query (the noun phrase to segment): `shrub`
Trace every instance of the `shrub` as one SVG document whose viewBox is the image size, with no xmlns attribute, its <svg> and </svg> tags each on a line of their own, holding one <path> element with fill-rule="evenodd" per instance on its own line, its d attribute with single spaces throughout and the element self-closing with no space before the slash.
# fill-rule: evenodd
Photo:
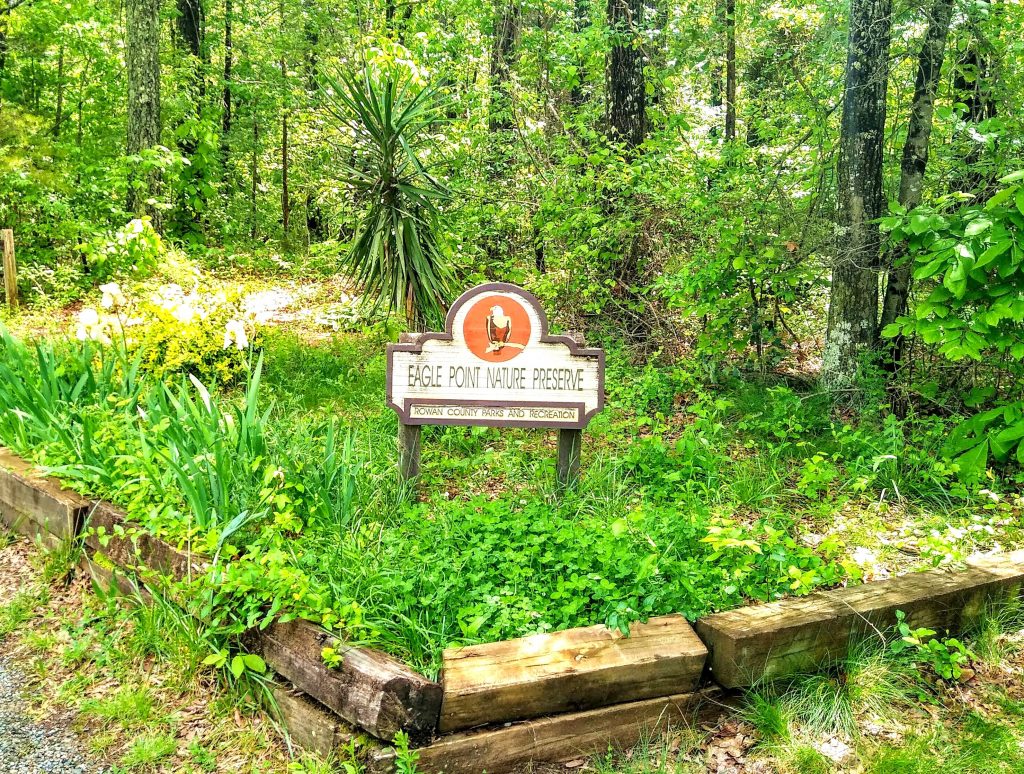
<svg viewBox="0 0 1024 774">
<path fill-rule="evenodd" d="M 128 299 L 114 282 L 102 287 L 104 313 L 92 308 L 84 308 L 78 317 L 77 338 L 81 340 L 92 339 L 107 345 L 116 340 L 131 355 L 139 354 L 141 369 L 161 379 L 174 374 L 189 374 L 205 384 L 231 385 L 241 380 L 247 371 L 250 351 L 258 337 L 254 320 L 245 310 L 240 298 L 221 292 L 201 293 L 198 285 L 189 293 L 176 284 L 163 285 L 147 297 Z"/>
</svg>

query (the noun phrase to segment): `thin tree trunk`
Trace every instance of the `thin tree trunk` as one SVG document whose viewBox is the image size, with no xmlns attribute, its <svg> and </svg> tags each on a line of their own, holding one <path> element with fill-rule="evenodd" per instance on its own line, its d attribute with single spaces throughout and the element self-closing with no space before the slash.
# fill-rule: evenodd
<svg viewBox="0 0 1024 774">
<path fill-rule="evenodd" d="M 134 155 L 156 146 L 160 139 L 160 78 L 159 39 L 160 33 L 159 0 L 126 0 L 127 34 L 126 52 L 128 105 L 127 138 L 127 154 Z M 151 172 L 140 178 L 135 175 L 130 179 L 127 202 L 128 209 L 140 215 L 149 215 L 156 220 L 157 212 L 147 201 L 155 195 L 157 180 Z"/>
<path fill-rule="evenodd" d="M 578 57 L 577 64 L 576 82 L 570 92 L 570 103 L 578 107 L 584 104 L 586 97 L 585 83 L 586 77 L 585 61 L 583 57 Z M 590 25 L 590 9 L 589 0 L 574 0 L 573 10 L 574 32 L 578 38 Z"/>
<path fill-rule="evenodd" d="M 225 0 L 224 57 L 222 103 L 221 143 L 220 141 L 222 164 L 227 164 L 229 152 L 229 142 L 228 138 L 232 123 L 232 95 L 231 91 L 233 60 L 233 43 L 232 34 L 233 12 L 232 0 Z"/>
<path fill-rule="evenodd" d="M 53 133 L 56 138 L 60 138 L 62 126 L 64 120 L 63 110 L 65 86 L 64 74 L 65 68 L 65 49 L 63 41 L 59 44 L 56 102 Z"/>
<path fill-rule="evenodd" d="M 936 0 L 929 12 L 929 22 L 920 53 L 908 131 L 902 154 L 899 202 L 908 212 L 921 203 L 923 182 L 929 155 L 930 136 L 933 124 L 934 104 L 943 64 L 954 4 L 954 0 Z M 912 278 L 912 261 L 905 261 L 900 265 L 890 267 L 884 298 L 880 326 L 884 327 L 895 322 L 897 318 L 906 314 Z M 903 357 L 905 346 L 904 337 L 900 336 L 893 340 L 886 363 L 887 370 L 896 371 Z M 893 262 L 901 256 L 890 256 Z"/>
<path fill-rule="evenodd" d="M 204 11 L 201 0 L 176 0 L 177 14 L 176 29 L 190 56 L 189 61 L 189 79 L 193 87 L 197 90 L 200 97 L 205 96 L 205 80 L 202 75 L 203 36 L 204 22 Z M 197 108 L 200 100 L 194 100 L 191 104 Z"/>
<path fill-rule="evenodd" d="M 251 239 L 255 241 L 257 234 L 257 198 L 259 182 L 258 156 L 259 142 L 259 123 L 254 111 L 253 122 L 252 155 L 251 158 L 251 182 L 250 199 L 251 211 L 250 215 L 251 223 L 251 230 L 250 235 Z"/>
<path fill-rule="evenodd" d="M 285 240 L 287 240 L 290 223 L 289 167 L 289 156 L 288 133 L 289 129 L 287 108 L 282 111 L 281 123 L 282 139 L 281 151 L 282 169 L 282 190 L 281 195 L 282 217 L 282 226 Z"/>
<path fill-rule="evenodd" d="M 737 124 L 736 97 L 737 89 L 735 0 L 725 0 L 726 62 L 726 85 L 725 104 L 726 108 L 724 132 L 726 142 L 732 142 L 736 140 Z"/>
<path fill-rule="evenodd" d="M 957 101 L 965 106 L 961 114 L 963 119 L 974 125 L 995 117 L 997 113 L 995 101 L 992 94 L 993 82 L 994 54 L 982 28 L 982 21 L 973 9 L 968 15 L 966 29 L 970 37 L 969 43 L 958 64 L 954 81 L 954 90 Z M 978 168 L 983 156 L 984 143 L 971 139 L 971 149 L 963 159 L 957 187 L 966 192 L 978 192 L 993 176 Z"/>
<path fill-rule="evenodd" d="M 608 0 L 607 9 L 608 23 L 612 44 L 608 59 L 608 123 L 609 135 L 613 140 L 624 143 L 628 148 L 635 148 L 643 142 L 646 134 L 646 99 L 643 52 L 640 47 L 644 7 L 644 0 Z"/>
<path fill-rule="evenodd" d="M 495 10 L 495 16 L 490 69 L 490 102 L 488 116 L 488 127 L 490 132 L 507 131 L 513 127 L 509 81 L 518 41 L 521 13 L 517 0 L 506 0 L 500 8 Z"/>
<path fill-rule="evenodd" d="M 880 235 L 876 219 L 883 214 L 884 202 L 882 173 L 891 22 L 891 0 L 851 0 L 848 48 L 838 171 L 838 197 L 840 224 L 845 232 L 833 268 L 827 332 L 822 367 L 822 380 L 827 388 L 849 387 L 855 379 L 860 358 L 875 342 L 878 314 Z"/>
</svg>

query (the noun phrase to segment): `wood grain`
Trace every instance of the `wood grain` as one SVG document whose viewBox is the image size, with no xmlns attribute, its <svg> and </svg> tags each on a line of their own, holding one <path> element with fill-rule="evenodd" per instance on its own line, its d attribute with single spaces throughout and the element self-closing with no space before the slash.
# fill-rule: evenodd
<svg viewBox="0 0 1024 774">
<path fill-rule="evenodd" d="M 12 229 L 0 229 L 0 251 L 2 251 L 2 265 L 3 269 L 6 303 L 10 309 L 17 309 L 18 305 L 17 274 L 17 265 L 15 256 L 14 233 Z"/>
<path fill-rule="evenodd" d="M 865 638 L 893 629 L 896 610 L 903 610 L 913 626 L 957 633 L 990 599 L 1019 593 L 1024 577 L 1024 551 L 973 559 L 966 570 L 953 572 L 941 568 L 846 588 L 813 593 L 806 596 L 714 614 L 696 621 L 695 628 L 708 647 L 712 677 L 726 688 L 748 686 L 757 682 L 813 670 L 846 657 L 852 645 Z"/>
<path fill-rule="evenodd" d="M 287 733 L 290 742 L 302 749 L 328 759 L 339 754 L 346 745 L 357 737 L 357 731 L 325 707 L 300 691 L 278 683 L 271 690 L 275 706 L 268 709 L 278 719 Z"/>
<path fill-rule="evenodd" d="M 692 691 L 698 684 L 707 654 L 706 648 L 683 617 L 670 614 L 633 626 L 629 637 L 600 625 L 469 647 L 445 650 L 442 681 L 444 692 L 439 729 L 444 732 L 508 720 L 516 720 Z"/>
<path fill-rule="evenodd" d="M 89 507 L 89 501 L 72 491 L 63 488 L 56 479 L 41 476 L 36 473 L 31 465 L 6 449 L 0 449 L 0 518 L 14 531 L 31 538 L 40 538 L 47 546 L 52 547 L 77 535 L 83 518 Z"/>
<path fill-rule="evenodd" d="M 372 649 L 347 646 L 319 627 L 304 621 L 274 624 L 261 634 L 260 643 L 264 658 L 274 671 L 291 681 L 297 687 L 351 723 L 386 741 L 391 741 L 398 731 L 406 731 L 411 739 L 420 741 L 430 738 L 436 730 L 441 700 L 441 687 L 390 656 Z M 342 665 L 335 670 L 325 666 L 321 653 L 324 647 L 332 647 L 342 655 Z"/>
<path fill-rule="evenodd" d="M 622 749 L 635 745 L 643 738 L 661 733 L 672 727 L 692 726 L 722 712 L 721 689 L 710 688 L 697 692 L 621 704 L 604 708 L 528 721 L 493 730 L 462 732 L 443 737 L 427 747 L 420 748 L 418 767 L 423 772 L 445 772 L 449 774 L 497 774 L 518 770 L 533 763 L 562 762 L 582 756 L 606 753 L 610 747 Z M 394 771 L 395 755 L 393 749 L 371 754 L 368 769 L 375 774 Z"/>
<path fill-rule="evenodd" d="M 125 512 L 110 504 L 102 501 L 95 504 L 87 518 L 85 544 L 91 549 L 102 552 L 116 564 L 124 568 L 141 572 L 150 570 L 178 582 L 190 580 L 205 573 L 209 568 L 209 560 L 204 556 L 175 548 L 127 519 Z"/>
</svg>

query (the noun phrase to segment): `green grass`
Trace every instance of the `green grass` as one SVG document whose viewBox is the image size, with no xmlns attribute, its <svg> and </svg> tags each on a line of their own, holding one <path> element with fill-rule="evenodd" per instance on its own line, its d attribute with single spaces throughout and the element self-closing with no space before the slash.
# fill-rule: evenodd
<svg viewBox="0 0 1024 774">
<path fill-rule="evenodd" d="M 138 769 L 145 770 L 173 755 L 177 748 L 177 741 L 174 735 L 159 734 L 144 734 L 133 741 L 121 758 L 121 765 L 129 770 Z"/>
<path fill-rule="evenodd" d="M 148 725 L 154 717 L 157 711 L 156 701 L 151 691 L 145 688 L 125 688 L 106 698 L 85 700 L 79 708 L 84 716 L 95 718 L 105 725 L 117 725 L 126 730 L 140 729 Z"/>
<path fill-rule="evenodd" d="M 350 640 L 375 644 L 434 675 L 443 648 L 603 622 L 618 628 L 652 615 L 679 611 L 691 618 L 753 600 L 769 600 L 860 577 L 855 566 L 841 561 L 857 539 L 873 547 L 888 524 L 876 502 L 892 497 L 922 525 L 922 552 L 940 559 L 1018 536 L 1013 505 L 995 505 L 980 514 L 949 472 L 936 471 L 934 451 L 944 425 L 915 417 L 898 426 L 867 411 L 855 425 L 835 419 L 823 397 L 773 385 L 733 382 L 706 389 L 684 366 L 633 366 L 623 351 L 609 348 L 608 408 L 586 432 L 584 474 L 576 491 L 562 498 L 556 490 L 554 432 L 473 428 L 426 428 L 423 435 L 423 471 L 418 493 L 403 487 L 395 472 L 396 417 L 383 405 L 386 333 L 375 329 L 311 346 L 289 332 L 266 334 L 261 379 L 210 399 L 187 380 L 163 388 L 130 365 L 67 346 L 35 357 L 7 338 L 0 349 L 0 365 L 18 386 L 0 394 L 0 439 L 35 453 L 81 488 L 116 501 L 150 529 L 218 555 L 220 576 L 192 594 L 203 600 L 221 643 L 260 623 L 267 611 L 288 612 L 339 626 Z M 210 648 L 182 610 L 160 605 L 140 608 L 125 647 L 178 663 L 185 676 Z M 835 709 L 819 718 L 820 725 L 849 725 L 848 686 L 824 680 L 802 686 L 810 702 Z M 932 536 L 925 527 L 954 513 L 978 527 Z M 851 532 L 835 526 L 838 510 L 871 527 Z M 74 562 L 70 546 L 47 573 L 56 578 Z M 3 420 L 18 409 L 27 417 L 16 425 Z M 957 510 L 939 509 L 938 489 Z"/>
</svg>

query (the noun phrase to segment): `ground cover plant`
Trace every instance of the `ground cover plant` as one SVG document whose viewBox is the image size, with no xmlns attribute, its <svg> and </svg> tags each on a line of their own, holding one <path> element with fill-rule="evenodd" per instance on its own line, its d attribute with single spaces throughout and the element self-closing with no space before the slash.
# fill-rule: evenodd
<svg viewBox="0 0 1024 774">
<path fill-rule="evenodd" d="M 121 505 L 144 528 L 214 559 L 214 568 L 187 593 L 222 638 L 280 618 L 306 617 L 358 642 L 376 645 L 435 675 L 443 648 L 597 623 L 622 628 L 653 615 L 677 611 L 692 619 L 708 612 L 934 564 L 956 562 L 976 550 L 1012 547 L 1019 539 L 1019 503 L 1009 482 L 968 477 L 939 453 L 951 423 L 932 416 L 897 419 L 883 410 L 865 405 L 854 425 L 832 412 L 828 397 L 784 384 L 724 380 L 712 389 L 683 364 L 634 368 L 625 349 L 609 351 L 609 408 L 588 431 L 588 462 L 579 489 L 562 497 L 555 489 L 552 438 L 543 432 L 427 428 L 422 486 L 410 493 L 395 476 L 395 418 L 382 406 L 386 328 L 373 327 L 316 345 L 269 325 L 257 334 L 252 321 L 241 351 L 230 319 L 211 315 L 181 325 L 187 336 L 196 323 L 221 333 L 194 338 L 214 373 L 228 373 L 217 362 L 245 355 L 241 375 L 208 387 L 186 366 L 176 373 L 147 355 L 147 337 L 116 321 L 131 304 L 119 287 L 117 309 L 83 337 L 26 345 L 7 333 L 0 340 L 0 375 L 15 388 L 2 391 L 1 441 L 83 491 Z M 214 661 L 228 670 L 232 660 L 225 655 Z"/>
<path fill-rule="evenodd" d="M 0 442 L 82 492 L 117 503 L 140 528 L 209 558 L 212 568 L 174 593 L 201 620 L 201 663 L 243 693 L 261 686 L 266 666 L 241 648 L 245 630 L 301 616 L 436 675 L 443 648 L 602 622 L 614 628 L 669 611 L 689 616 L 938 565 L 955 566 L 973 553 L 1020 548 L 1024 451 L 1024 5 L 997 0 L 845 1 L 434 0 L 430 2 L 9 0 L 0 3 L 0 234 L 12 230 L 18 270 L 3 277 L 20 304 L 0 311 Z M 426 427 L 422 476 L 410 487 L 396 477 L 396 418 L 384 406 L 385 345 L 404 331 L 435 327 L 459 291 L 485 281 L 515 282 L 539 297 L 556 333 L 573 333 L 607 352 L 606 408 L 587 429 L 580 485 L 565 494 L 555 484 L 553 432 Z M 902 633 L 904 668 L 950 680 L 971 670 L 980 646 L 910 629 Z M 973 767 L 990 717 L 950 719 L 963 738 L 932 728 L 908 735 L 906 749 L 928 761 L 936 739 Z M 766 730 L 784 737 L 780 716 L 818 719 L 765 690 Z M 824 712 L 832 684 L 807 681 L 808 707 Z M 139 761 L 167 747 L 162 727 L 140 741 Z M 816 771 L 816 753 L 795 751 L 782 766 Z M 890 770 L 914 768 L 894 749 Z M 847 710 L 834 728 L 853 734 Z M 28 614 L 25 600 L 4 627 Z"/>
</svg>

